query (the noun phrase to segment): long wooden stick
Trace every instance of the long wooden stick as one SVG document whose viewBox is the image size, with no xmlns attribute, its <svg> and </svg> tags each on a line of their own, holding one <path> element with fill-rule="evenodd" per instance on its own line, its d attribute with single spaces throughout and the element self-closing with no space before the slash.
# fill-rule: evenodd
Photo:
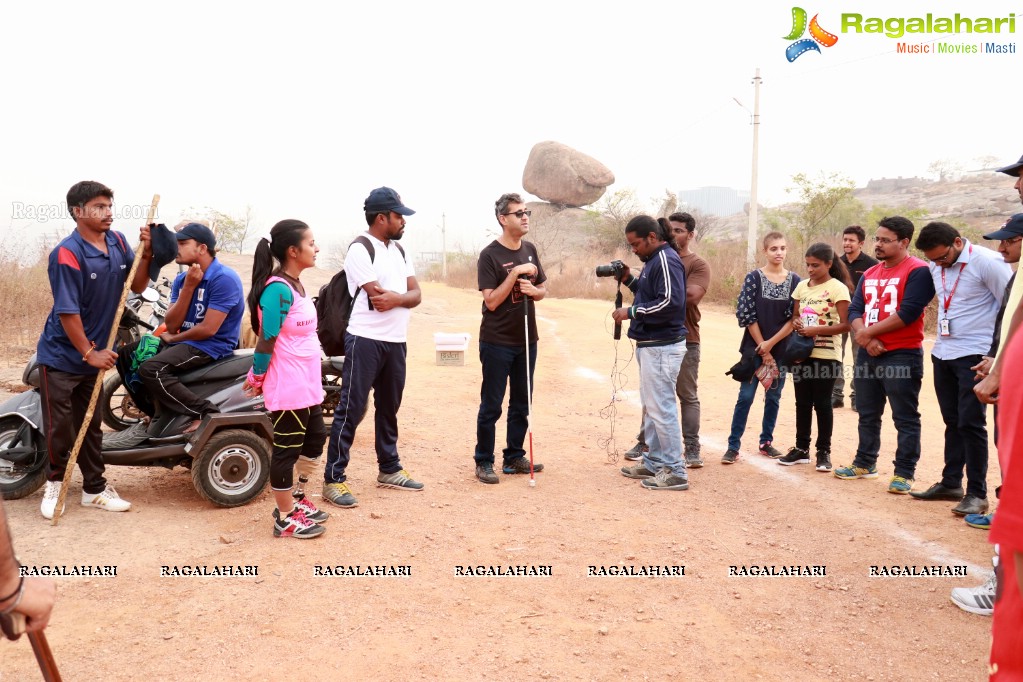
<svg viewBox="0 0 1023 682">
<path fill-rule="evenodd" d="M 44 682 L 63 682 L 43 630 L 38 632 L 28 633 L 28 637 L 42 674 Z M 15 612 L 10 614 L 0 616 L 0 628 L 7 639 L 16 641 L 26 630 L 26 619 L 23 614 Z"/>
<path fill-rule="evenodd" d="M 56 526 L 63 510 L 66 496 L 79 452 L 92 420 L 97 403 L 103 387 L 103 377 L 106 370 L 100 369 L 97 374 L 96 380 L 87 411 L 78 433 L 67 463 L 62 487 L 58 499 L 51 525 Z M 124 286 L 107 344 L 103 347 L 112 349 L 116 340 L 121 315 L 126 303 L 134 277 L 140 263 L 143 249 L 141 243 L 135 252 L 135 256 Z M 160 194 L 154 194 L 145 225 L 151 225 L 155 219 L 157 208 L 160 198 Z"/>
</svg>

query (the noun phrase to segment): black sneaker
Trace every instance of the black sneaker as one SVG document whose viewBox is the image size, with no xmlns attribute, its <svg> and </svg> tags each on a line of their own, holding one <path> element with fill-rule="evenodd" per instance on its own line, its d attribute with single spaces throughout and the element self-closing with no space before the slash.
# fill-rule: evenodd
<svg viewBox="0 0 1023 682">
<path fill-rule="evenodd" d="M 771 442 L 760 443 L 759 449 L 759 453 L 764 456 L 774 459 L 777 459 L 783 457 L 783 453 L 774 447 Z"/>
<path fill-rule="evenodd" d="M 795 464 L 810 463 L 809 454 L 806 450 L 797 447 L 793 447 L 784 455 L 776 460 L 779 465 L 790 466 Z"/>
<path fill-rule="evenodd" d="M 687 490 L 689 486 L 688 478 L 672 473 L 668 468 L 663 468 L 652 477 L 644 478 L 641 482 L 641 486 L 646 489 L 655 490 Z"/>
<path fill-rule="evenodd" d="M 641 441 L 639 441 L 630 449 L 625 452 L 623 456 L 625 460 L 634 461 L 638 461 L 642 459 L 643 454 L 649 451 L 649 448 Z"/>
<path fill-rule="evenodd" d="M 830 460 L 830 451 L 818 449 L 816 452 L 816 470 L 820 472 L 827 472 L 832 470 L 832 464 Z"/>
<path fill-rule="evenodd" d="M 700 456 L 699 451 L 693 450 L 686 451 L 684 457 L 687 468 L 700 468 L 704 466 L 704 463 Z"/>
<path fill-rule="evenodd" d="M 530 462 L 524 455 L 503 465 L 502 470 L 504 474 L 530 474 Z M 532 465 L 532 470 L 535 474 L 544 470 L 544 464 L 534 462 Z"/>
<path fill-rule="evenodd" d="M 488 484 L 495 484 L 499 483 L 499 478 L 494 471 L 493 465 L 489 463 L 478 464 L 475 470 L 475 474 L 479 481 Z"/>
<path fill-rule="evenodd" d="M 721 463 L 726 465 L 733 464 L 737 461 L 739 455 L 738 451 L 732 449 L 728 449 L 724 454 L 722 458 Z"/>
<path fill-rule="evenodd" d="M 837 397 L 832 399 L 831 403 L 833 409 L 844 408 L 844 401 L 842 397 Z"/>
</svg>

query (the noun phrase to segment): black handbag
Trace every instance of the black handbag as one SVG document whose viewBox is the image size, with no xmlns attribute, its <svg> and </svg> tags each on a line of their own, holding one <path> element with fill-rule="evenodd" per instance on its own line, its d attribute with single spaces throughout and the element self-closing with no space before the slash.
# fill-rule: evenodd
<svg viewBox="0 0 1023 682">
<path fill-rule="evenodd" d="M 755 362 L 756 354 L 755 350 L 748 350 L 743 352 L 740 361 L 733 365 L 726 374 L 731 376 L 735 380 L 741 383 L 749 382 L 753 378 L 755 371 Z"/>
<path fill-rule="evenodd" d="M 786 340 L 786 346 L 783 356 L 784 360 L 783 364 L 789 366 L 803 362 L 810 358 L 815 346 L 815 337 L 809 336 L 802 336 L 796 333 L 792 333 Z"/>
</svg>

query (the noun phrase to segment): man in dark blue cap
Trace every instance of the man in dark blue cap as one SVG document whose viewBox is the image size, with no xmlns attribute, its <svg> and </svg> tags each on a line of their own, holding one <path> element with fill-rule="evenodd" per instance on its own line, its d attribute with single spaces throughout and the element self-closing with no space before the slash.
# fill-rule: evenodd
<svg viewBox="0 0 1023 682">
<path fill-rule="evenodd" d="M 421 294 L 412 265 L 399 244 L 406 225 L 405 217 L 416 212 L 403 205 L 401 198 L 392 188 L 381 187 L 373 190 L 365 201 L 364 208 L 368 230 L 350 245 L 344 264 L 348 286 L 354 302 L 344 343 L 345 347 L 341 393 L 332 424 L 324 475 L 323 498 L 336 506 L 351 508 L 359 504 L 346 483 L 346 473 L 356 429 L 367 411 L 370 389 L 374 394 L 375 422 L 375 446 L 379 467 L 378 486 L 411 491 L 423 490 L 423 484 L 414 480 L 401 465 L 397 448 L 398 434 L 397 413 L 400 406 L 406 377 L 406 343 L 410 309 L 421 304 Z"/>
<path fill-rule="evenodd" d="M 128 345 L 119 351 L 118 368 L 126 388 L 139 408 L 150 416 L 154 415 L 156 401 L 165 409 L 181 416 L 185 434 L 198 428 L 203 416 L 218 410 L 213 403 L 197 396 L 177 379 L 176 375 L 202 366 L 231 354 L 238 345 L 241 324 L 245 309 L 242 283 L 237 273 L 216 259 L 216 237 L 210 228 L 200 223 L 189 223 L 176 233 L 178 251 L 176 262 L 188 268 L 178 274 L 172 285 L 169 307 L 164 322 L 168 330 L 160 335 L 156 353 L 137 366 L 137 373 L 144 390 L 131 380 L 130 369 L 140 343 Z"/>
</svg>

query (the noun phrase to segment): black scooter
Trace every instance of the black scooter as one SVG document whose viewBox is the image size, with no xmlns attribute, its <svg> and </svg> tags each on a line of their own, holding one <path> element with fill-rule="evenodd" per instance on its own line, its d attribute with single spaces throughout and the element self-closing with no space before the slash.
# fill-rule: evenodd
<svg viewBox="0 0 1023 682">
<path fill-rule="evenodd" d="M 194 486 L 202 497 L 220 506 L 231 507 L 246 504 L 260 493 L 268 480 L 273 438 L 272 425 L 264 409 L 262 396 L 251 398 L 242 392 L 244 380 L 253 363 L 253 350 L 236 350 L 233 355 L 179 376 L 180 380 L 193 392 L 217 405 L 220 411 L 206 416 L 196 431 L 188 435 L 181 433 L 191 420 L 158 409 L 157 416 L 147 425 L 143 421 L 124 431 L 104 434 L 102 455 L 105 465 L 174 467 L 180 465 L 190 469 Z M 23 372 L 23 383 L 32 388 L 0 404 L 0 492 L 4 499 L 21 499 L 38 490 L 44 482 L 47 453 L 42 428 L 39 368 L 34 354 Z"/>
</svg>

